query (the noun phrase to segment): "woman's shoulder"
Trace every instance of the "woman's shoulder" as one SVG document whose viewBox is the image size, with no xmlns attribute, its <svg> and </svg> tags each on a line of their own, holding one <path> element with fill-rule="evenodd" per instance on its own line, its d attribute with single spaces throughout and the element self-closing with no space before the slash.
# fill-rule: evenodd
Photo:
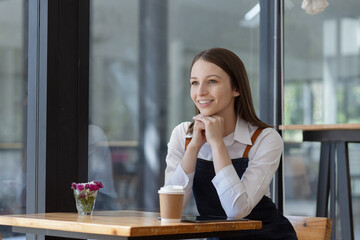
<svg viewBox="0 0 360 240">
<path fill-rule="evenodd" d="M 263 142 L 266 142 L 274 146 L 279 145 L 283 145 L 283 140 L 280 134 L 274 128 L 270 127 L 266 128 L 264 128 L 260 136 L 261 136 Z"/>
<path fill-rule="evenodd" d="M 266 127 L 265 129 L 264 127 L 261 133 L 258 138 L 261 139 L 269 141 L 276 142 L 282 144 L 283 141 L 281 136 L 274 128 L 270 127 Z M 260 127 L 249 124 L 250 130 L 251 133 L 252 131 L 252 134 Z"/>
<path fill-rule="evenodd" d="M 272 158 L 273 157 L 265 158 L 269 161 L 271 161 L 274 159 L 278 160 L 278 156 L 276 155 L 281 154 L 281 153 L 283 149 L 284 145 L 281 135 L 273 128 L 272 127 L 268 127 L 263 129 L 261 133 L 256 139 L 254 144 L 253 145 L 249 154 L 249 158 L 254 156 L 254 154 L 259 153 L 261 154 L 259 155 L 265 155 L 263 154 L 270 156 L 274 155 L 276 157 Z M 255 127 L 255 128 L 254 132 L 258 127 Z M 260 158 L 258 159 L 262 159 L 264 158 Z"/>
<path fill-rule="evenodd" d="M 191 122 L 185 121 L 186 122 L 182 122 L 176 126 L 174 128 L 172 132 L 172 135 L 176 135 L 183 136 L 185 137 L 189 126 Z"/>
<path fill-rule="evenodd" d="M 263 128 L 263 132 L 267 134 L 272 134 L 279 135 L 280 136 L 278 132 L 272 127 L 265 127 L 267 128 Z"/>
</svg>

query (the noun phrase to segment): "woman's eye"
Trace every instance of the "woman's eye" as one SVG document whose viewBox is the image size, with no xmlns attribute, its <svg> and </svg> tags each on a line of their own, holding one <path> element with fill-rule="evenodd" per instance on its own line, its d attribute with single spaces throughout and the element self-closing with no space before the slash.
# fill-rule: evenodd
<svg viewBox="0 0 360 240">
<path fill-rule="evenodd" d="M 197 81 L 193 81 L 192 80 L 191 85 L 197 85 L 199 83 Z"/>
<path fill-rule="evenodd" d="M 214 84 L 218 82 L 215 80 L 209 80 L 209 84 Z"/>
</svg>

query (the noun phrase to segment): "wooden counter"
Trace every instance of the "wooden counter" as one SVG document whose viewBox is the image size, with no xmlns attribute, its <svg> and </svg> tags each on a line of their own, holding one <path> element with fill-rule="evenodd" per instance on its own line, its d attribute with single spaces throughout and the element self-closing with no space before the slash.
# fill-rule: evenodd
<svg viewBox="0 0 360 240">
<path fill-rule="evenodd" d="M 55 213 L 35 214 L 13 215 L 4 215 L 0 216 L 0 225 L 5 225 L 12 226 L 14 232 L 30 233 L 47 235 L 52 236 L 78 238 L 111 239 L 152 239 L 156 236 L 157 239 L 167 239 L 224 236 L 229 236 L 240 230 L 257 229 L 261 229 L 262 225 L 262 221 L 235 221 L 200 223 L 162 223 L 157 218 L 160 214 L 151 212 L 127 211 L 98 211 L 92 216 L 81 216 L 76 213 Z"/>
</svg>

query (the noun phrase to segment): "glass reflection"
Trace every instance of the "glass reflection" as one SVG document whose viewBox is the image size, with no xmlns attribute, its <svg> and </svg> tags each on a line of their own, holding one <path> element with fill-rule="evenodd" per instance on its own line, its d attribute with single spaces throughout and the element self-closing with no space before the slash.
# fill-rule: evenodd
<svg viewBox="0 0 360 240">
<path fill-rule="evenodd" d="M 360 71 L 359 67 L 360 53 L 359 35 L 360 27 L 360 16 L 359 12 L 360 2 L 352 0 L 337 2 L 329 1 L 329 5 L 323 12 L 313 15 L 307 14 L 301 7 L 302 0 L 287 0 L 283 2 L 285 7 L 284 28 L 284 61 L 285 65 L 284 84 L 284 125 L 302 124 L 360 123 Z M 320 155 L 320 143 L 302 143 L 302 131 L 284 131 L 285 149 L 285 213 L 291 215 L 307 214 L 311 216 L 315 215 L 319 157 Z M 358 204 L 358 193 L 360 188 L 359 181 L 360 166 L 355 156 L 360 153 L 360 144 L 349 144 L 349 152 L 353 197 L 353 210 L 355 235 L 360 236 Z M 339 237 L 340 231 L 335 233 Z"/>
<path fill-rule="evenodd" d="M 104 188 L 96 202 L 96 209 L 137 209 L 137 181 L 136 170 L 138 159 L 138 111 L 138 20 L 139 16 L 138 1 L 105 1 L 92 0 L 91 5 L 91 22 L 90 51 L 91 55 L 90 64 L 90 108 L 89 131 L 89 180 L 99 180 L 103 182 Z"/>
<path fill-rule="evenodd" d="M 6 0 L 0 2 L 0 127 L 0 215 L 25 213 L 25 185 L 26 179 L 25 175 L 26 159 L 26 104 L 27 74 L 26 61 L 27 41 L 26 37 L 27 27 L 26 2 L 19 0 Z M 1 226 L 0 231 L 3 238 L 6 239 L 20 234 L 13 234 L 10 228 Z"/>
</svg>

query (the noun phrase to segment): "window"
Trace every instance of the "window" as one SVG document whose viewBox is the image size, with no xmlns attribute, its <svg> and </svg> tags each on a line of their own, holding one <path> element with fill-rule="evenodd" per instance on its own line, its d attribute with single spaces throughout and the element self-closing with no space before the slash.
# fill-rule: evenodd
<svg viewBox="0 0 360 240">
<path fill-rule="evenodd" d="M 0 186 L 0 214 L 14 214 L 25 213 L 26 151 L 26 121 L 27 101 L 26 97 L 27 85 L 27 68 L 26 64 L 27 48 L 27 41 L 26 37 L 27 27 L 27 8 L 24 1 L 18 0 L 8 0 L 0 2 L 0 100 Z M 14 235 L 10 228 L 0 227 L 3 239 Z"/>
<path fill-rule="evenodd" d="M 130 209 L 145 208 L 153 210 L 158 208 L 158 202 L 154 201 L 149 203 L 138 201 L 139 198 L 156 199 L 157 195 L 156 189 L 164 183 L 162 177 L 157 181 L 158 176 L 162 176 L 165 167 L 166 145 L 172 129 L 182 121 L 190 121 L 194 113 L 194 107 L 189 95 L 189 75 L 192 58 L 200 51 L 213 47 L 223 47 L 231 49 L 242 58 L 249 74 L 255 104 L 258 109 L 259 101 L 259 9 L 256 1 L 205 1 L 181 0 L 159 1 L 105 1 L 93 0 L 91 13 L 90 60 L 90 113 L 89 128 L 90 146 L 97 134 L 99 142 L 107 143 L 101 145 L 103 156 L 96 161 L 105 161 L 104 169 L 93 168 L 95 160 L 93 155 L 89 155 L 89 178 L 97 177 L 107 183 L 108 188 L 103 190 L 104 199 L 97 201 L 97 207 Z M 139 170 L 152 171 L 152 175 L 140 178 Z M 153 189 L 149 192 L 141 186 L 155 182 Z M 145 153 L 145 161 L 141 154 L 141 148 Z M 158 136 L 159 129 L 163 129 L 162 135 Z M 158 117 L 153 121 L 153 113 Z M 91 145 L 88 153 L 93 151 Z M 145 14 L 147 22 L 143 21 Z M 99 175 L 93 172 L 97 169 Z M 99 204 L 102 200 L 106 204 Z"/>
<path fill-rule="evenodd" d="M 285 1 L 284 36 L 284 61 L 285 65 L 284 94 L 284 125 L 300 124 L 360 123 L 360 74 L 359 70 L 360 50 L 360 15 L 357 10 L 360 6 L 360 2 L 349 0 L 339 2 L 329 1 L 329 6 L 321 13 L 314 15 L 309 15 L 300 7 L 302 1 L 298 0 Z M 320 143 L 302 143 L 302 137 L 301 132 L 291 131 L 285 131 L 283 136 L 285 141 L 285 196 L 286 206 L 285 213 L 291 215 L 303 214 L 308 215 L 315 215 L 318 172 L 319 150 Z M 356 156 L 359 156 L 360 148 L 359 144 L 349 144 L 352 181 L 354 219 L 355 233 L 359 222 L 358 201 L 360 187 L 359 180 L 360 166 Z"/>
</svg>

